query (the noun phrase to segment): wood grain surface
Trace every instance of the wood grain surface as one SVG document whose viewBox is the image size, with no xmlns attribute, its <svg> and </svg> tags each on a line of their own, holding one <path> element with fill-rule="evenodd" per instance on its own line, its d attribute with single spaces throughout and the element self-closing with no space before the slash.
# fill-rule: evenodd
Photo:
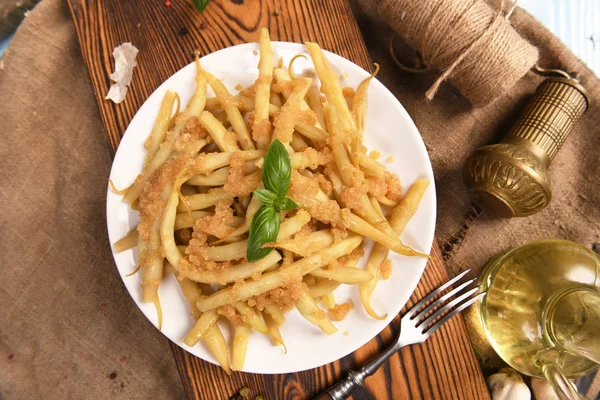
<svg viewBox="0 0 600 400">
<path fill-rule="evenodd" d="M 171 0 L 168 7 L 163 0 L 145 2 L 126 0 L 69 0 L 83 56 L 88 67 L 103 122 L 106 140 L 114 154 L 124 131 L 137 110 L 154 90 L 171 75 L 193 60 L 193 51 L 198 49 L 205 54 L 233 45 L 257 40 L 259 28 L 269 27 L 273 39 L 298 42 L 309 40 L 318 42 L 322 47 L 349 59 L 368 70 L 371 63 L 359 30 L 346 0 L 212 0 L 202 15 L 196 14 L 189 0 Z M 489 396 L 461 316 L 452 319 L 424 344 L 405 348 L 366 382 L 366 389 L 355 392 L 353 399 L 487 399 Z M 218 367 L 199 359 L 170 343 L 189 399 L 228 399 L 244 386 L 250 388 L 253 396 L 261 393 L 268 400 L 311 398 L 344 376 L 345 371 L 356 367 L 378 353 L 397 333 L 398 323 L 397 319 L 378 336 L 354 353 L 334 363 L 315 369 L 294 374 L 268 375 L 238 373 L 228 376 Z M 140 50 L 132 84 L 124 102 L 118 105 L 104 99 L 110 85 L 109 75 L 115 67 L 111 52 L 116 45 L 131 41 Z M 439 249 L 434 245 L 430 262 L 407 307 L 448 279 Z"/>
</svg>

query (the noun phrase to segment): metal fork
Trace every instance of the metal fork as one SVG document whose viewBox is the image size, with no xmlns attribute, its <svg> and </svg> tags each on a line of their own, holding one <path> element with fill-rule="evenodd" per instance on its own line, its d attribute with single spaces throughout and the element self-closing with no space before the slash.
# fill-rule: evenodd
<svg viewBox="0 0 600 400">
<path fill-rule="evenodd" d="M 451 318 L 471 305 L 484 296 L 485 292 L 477 293 L 481 287 L 475 286 L 465 291 L 451 301 L 447 301 L 472 285 L 476 278 L 468 280 L 440 297 L 421 311 L 421 308 L 451 285 L 460 281 L 470 270 L 466 270 L 448 282 L 442 285 L 417 303 L 401 318 L 400 331 L 395 340 L 380 354 L 367 363 L 358 371 L 349 371 L 347 378 L 313 399 L 314 400 L 345 400 L 357 386 L 361 386 L 366 378 L 370 376 L 395 353 L 405 346 L 423 342 L 428 338 L 441 326 Z M 442 319 L 437 320 L 441 315 Z"/>
</svg>

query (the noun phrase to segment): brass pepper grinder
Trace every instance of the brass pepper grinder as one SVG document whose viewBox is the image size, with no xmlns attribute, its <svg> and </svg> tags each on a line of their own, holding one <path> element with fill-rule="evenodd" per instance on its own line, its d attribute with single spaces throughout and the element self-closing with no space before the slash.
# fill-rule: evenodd
<svg viewBox="0 0 600 400">
<path fill-rule="evenodd" d="M 589 104 L 588 94 L 578 81 L 562 71 L 550 70 L 563 76 L 548 78 L 539 86 L 535 95 L 525 108 L 516 123 L 501 143 L 480 148 L 467 160 L 464 171 L 464 180 L 473 199 L 491 213 L 506 218 L 527 216 L 536 213 L 547 206 L 551 198 L 551 184 L 547 169 L 574 126 L 587 109 Z"/>
</svg>

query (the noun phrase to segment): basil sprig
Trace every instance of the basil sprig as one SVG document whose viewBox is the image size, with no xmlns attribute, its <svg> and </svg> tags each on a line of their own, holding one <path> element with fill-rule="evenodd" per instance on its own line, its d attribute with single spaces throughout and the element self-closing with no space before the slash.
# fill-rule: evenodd
<svg viewBox="0 0 600 400">
<path fill-rule="evenodd" d="M 263 182 L 265 189 L 256 189 L 253 194 L 258 197 L 263 204 L 253 217 L 250 228 L 247 250 L 247 258 L 249 262 L 255 262 L 261 260 L 269 254 L 272 248 L 261 248 L 263 244 L 276 241 L 280 226 L 280 211 L 297 209 L 298 205 L 292 200 L 286 196 L 289 191 L 291 175 L 291 163 L 289 155 L 284 145 L 278 140 L 274 140 L 269 147 L 264 159 L 262 171 Z"/>
<path fill-rule="evenodd" d="M 210 0 L 192 0 L 193 5 L 198 13 L 202 13 L 208 4 Z"/>
</svg>

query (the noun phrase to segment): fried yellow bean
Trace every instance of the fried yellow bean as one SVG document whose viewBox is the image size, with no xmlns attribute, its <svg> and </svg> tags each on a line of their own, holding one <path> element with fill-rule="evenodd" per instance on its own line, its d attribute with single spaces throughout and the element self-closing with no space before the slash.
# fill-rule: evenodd
<svg viewBox="0 0 600 400">
<path fill-rule="evenodd" d="M 299 301 L 296 303 L 296 307 L 303 317 L 321 329 L 325 334 L 330 335 L 336 333 L 337 329 L 331 322 L 327 316 L 326 312 L 319 308 L 315 301 L 313 299 L 308 293 L 304 293 Z"/>
<path fill-rule="evenodd" d="M 182 213 L 178 213 L 175 218 L 174 231 L 182 229 L 191 228 L 194 226 L 196 220 L 211 214 L 209 212 L 203 211 L 193 211 L 189 214 L 186 212 Z"/>
<path fill-rule="evenodd" d="M 239 150 L 237 143 L 235 138 L 213 114 L 208 111 L 203 111 L 200 115 L 199 119 L 200 123 L 208 132 L 221 151 L 226 152 L 234 152 Z"/>
<path fill-rule="evenodd" d="M 325 94 L 329 103 L 334 106 L 339 116 L 341 122 L 345 130 L 352 132 L 356 130 L 356 125 L 345 100 L 341 88 L 338 78 L 331 68 L 320 47 L 316 43 L 304 42 L 311 56 L 318 76 L 322 84 L 321 89 Z"/>
<path fill-rule="evenodd" d="M 321 298 L 326 309 L 327 308 L 329 310 L 333 309 L 335 306 L 335 300 L 332 292 L 331 292 L 321 297 Z"/>
<path fill-rule="evenodd" d="M 311 272 L 311 274 L 317 277 L 324 278 L 340 282 L 346 284 L 358 284 L 369 281 L 373 277 L 372 274 L 364 270 L 348 267 L 338 267 L 333 269 L 325 268 L 320 268 Z"/>
<path fill-rule="evenodd" d="M 302 259 L 291 264 L 284 269 L 280 269 L 262 275 L 259 280 L 246 281 L 243 285 L 235 290 L 231 288 L 222 289 L 210 296 L 199 300 L 198 307 L 201 311 L 205 311 L 238 301 L 242 301 L 270 290 L 288 284 L 298 277 L 304 276 L 316 269 L 328 264 L 329 261 L 338 258 L 351 252 L 362 243 L 363 237 L 359 236 L 352 236 L 311 256 Z"/>
<path fill-rule="evenodd" d="M 283 324 L 285 320 L 283 313 L 276 305 L 272 304 L 267 304 L 265 307 L 265 312 L 269 314 L 273 319 L 280 328 Z"/>
<path fill-rule="evenodd" d="M 216 323 L 219 318 L 219 316 L 216 310 L 210 310 L 204 313 L 201 313 L 194 326 L 187 334 L 183 341 L 186 345 L 192 347 L 196 345 L 199 341 L 203 339 L 211 327 Z M 194 304 L 194 308 L 196 308 Z"/>
<path fill-rule="evenodd" d="M 227 344 L 223 335 L 221 331 L 215 322 L 207 331 L 204 335 L 203 339 L 205 343 L 209 349 L 211 353 L 215 358 L 228 375 L 231 375 L 231 371 L 229 357 L 229 352 Z"/>
<path fill-rule="evenodd" d="M 268 330 L 266 325 L 255 310 L 246 303 L 248 302 L 237 302 L 234 306 L 237 311 L 241 314 L 244 321 L 246 323 L 255 330 L 263 334 L 268 334 Z"/>
<path fill-rule="evenodd" d="M 336 281 L 330 280 L 321 280 L 313 285 L 308 286 L 309 290 L 308 291 L 309 295 L 314 298 L 319 298 L 326 295 L 332 292 L 339 287 L 341 283 Z"/>
<path fill-rule="evenodd" d="M 267 28 L 262 28 L 260 34 L 259 48 L 260 52 L 260 58 L 258 67 L 259 71 L 259 76 L 256 82 L 255 107 L 254 112 L 253 133 L 259 149 L 266 149 L 270 142 L 270 125 L 269 116 L 270 92 L 270 88 L 272 80 L 273 66 L 273 53 Z"/>
<path fill-rule="evenodd" d="M 359 289 L 361 301 L 367 313 L 375 319 L 382 320 L 386 318 L 387 314 L 380 316 L 373 310 L 370 300 L 375 289 L 379 278 L 381 266 L 388 256 L 388 248 L 377 243 L 374 247 L 369 257 L 365 270 L 372 274 L 372 278 L 364 283 L 360 284 Z M 405 196 L 394 210 L 390 219 L 390 224 L 395 233 L 399 236 L 405 228 L 406 225 L 414 214 L 424 194 L 429 182 L 424 180 L 417 180 L 411 187 Z"/>
<path fill-rule="evenodd" d="M 220 246 L 211 246 L 206 249 L 204 256 L 206 260 L 219 261 L 230 261 L 244 258 L 246 255 L 248 239 L 238 242 Z M 310 215 L 302 210 L 294 216 L 285 220 L 281 223 L 279 232 L 277 238 L 277 242 L 285 240 L 297 232 L 310 221 Z"/>
<path fill-rule="evenodd" d="M 248 345 L 250 333 L 250 327 L 245 324 L 235 326 L 234 331 L 233 347 L 232 360 L 232 370 L 237 371 L 242 371 L 245 361 Z"/>
<path fill-rule="evenodd" d="M 113 244 L 116 253 L 122 252 L 132 248 L 138 245 L 138 233 L 137 227 L 132 230 L 125 236 Z"/>
<path fill-rule="evenodd" d="M 284 347 L 285 354 L 287 353 L 287 349 L 284 342 L 283 338 L 280 332 L 279 327 L 274 318 L 267 312 L 263 312 L 262 315 L 266 325 L 268 329 L 268 334 L 272 339 L 275 345 L 280 345 Z"/>
<path fill-rule="evenodd" d="M 197 194 L 190 196 L 185 197 L 185 200 L 191 210 L 201 210 L 209 207 L 214 205 L 221 200 L 234 198 L 232 194 L 228 193 L 222 188 L 211 189 L 208 193 L 203 193 Z M 182 202 L 178 205 L 177 209 L 180 213 L 188 210 L 187 206 Z"/>
<path fill-rule="evenodd" d="M 145 145 L 147 152 L 144 164 L 145 168 L 149 164 L 164 140 L 171 121 L 171 116 L 174 103 L 178 94 L 170 90 L 167 90 L 162 100 L 156 120 L 150 135 Z"/>
<path fill-rule="evenodd" d="M 276 251 L 272 251 L 264 258 L 259 261 L 253 263 L 247 262 L 243 262 L 225 270 L 213 271 L 215 270 L 200 270 L 196 269 L 190 270 L 184 269 L 180 269 L 180 274 L 196 282 L 211 284 L 222 284 L 231 283 L 241 279 L 246 279 L 263 272 L 276 265 L 281 259 L 281 255 Z"/>
</svg>

